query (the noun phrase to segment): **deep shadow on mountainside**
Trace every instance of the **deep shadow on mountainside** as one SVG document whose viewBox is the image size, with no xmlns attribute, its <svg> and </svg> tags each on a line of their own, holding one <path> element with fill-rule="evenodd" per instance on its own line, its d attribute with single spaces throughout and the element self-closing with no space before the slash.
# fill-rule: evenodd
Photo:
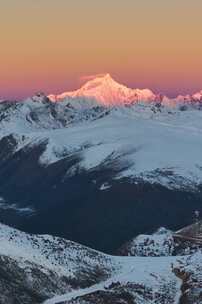
<svg viewBox="0 0 202 304">
<path fill-rule="evenodd" d="M 19 209 L 32 206 L 34 213 L 28 214 L 4 207 L 0 209 L 0 221 L 31 233 L 46 233 L 64 237 L 108 253 L 114 253 L 124 243 L 140 233 L 151 232 L 162 225 L 174 230 L 192 222 L 192 215 L 194 210 L 202 211 L 202 191 L 195 192 L 186 192 L 182 190 L 170 190 L 162 186 L 143 182 L 133 183 L 128 179 L 113 180 L 114 175 L 121 169 L 121 164 L 114 162 L 105 163 L 89 171 L 79 169 L 72 174 L 71 168 L 79 162 L 82 156 L 79 152 L 47 166 L 41 165 L 39 159 L 46 147 L 47 142 L 43 141 L 37 145 L 31 145 L 13 153 L 16 143 L 14 136 L 7 136 L 0 140 L 0 195 L 8 206 L 15 204 Z M 100 191 L 101 184 L 107 181 L 111 183 L 111 188 Z"/>
</svg>

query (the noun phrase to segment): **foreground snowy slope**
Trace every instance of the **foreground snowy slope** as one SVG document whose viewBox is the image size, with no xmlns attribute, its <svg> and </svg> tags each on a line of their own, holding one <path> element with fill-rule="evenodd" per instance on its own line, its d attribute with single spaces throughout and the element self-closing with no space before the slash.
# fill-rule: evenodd
<svg viewBox="0 0 202 304">
<path fill-rule="evenodd" d="M 150 273 L 154 280 L 145 274 L 153 270 L 146 261 L 143 265 L 140 263 L 142 271 L 141 272 L 135 271 L 139 268 L 134 267 L 134 270 L 118 278 L 118 282 L 114 279 L 115 282 L 110 285 L 102 289 L 102 287 L 95 286 L 91 289 L 84 290 L 77 294 L 71 293 L 66 295 L 66 299 L 65 303 L 78 304 L 103 304 L 107 303 L 111 304 L 118 303 L 124 303 L 151 304 L 155 303 L 162 304 L 170 304 L 168 303 L 176 304 L 180 303 L 195 304 L 201 304 L 202 300 L 201 294 L 202 290 L 202 279 L 201 275 L 202 267 L 202 256 L 200 252 L 181 260 L 178 258 L 177 262 L 170 261 L 170 265 L 165 257 L 163 260 L 157 257 L 158 264 L 153 261 L 151 262 L 157 265 L 154 271 Z M 46 302 L 52 304 L 58 303 L 59 298 L 55 297 L 50 301 Z M 148 271 L 145 271 L 144 265 L 146 266 Z M 136 275 L 140 276 L 136 280 Z M 143 283 L 145 278 L 147 283 Z M 65 301 L 65 296 L 62 297 Z M 146 276 L 149 280 L 147 282 Z M 174 274 L 177 277 L 173 277 Z"/>
<path fill-rule="evenodd" d="M 91 249 L 70 241 L 60 238 L 53 237 L 49 235 L 30 235 L 2 224 L 0 224 L 0 303 L 22 303 L 26 304 L 40 303 L 47 298 L 52 296 L 56 293 L 64 293 L 73 289 L 80 288 L 84 288 L 108 278 L 112 272 L 116 273 L 120 267 L 118 261 L 113 261 L 111 257 L 103 254 Z"/>
<path fill-rule="evenodd" d="M 9 304 L 17 301 L 23 304 L 39 303 L 54 304 L 63 302 L 68 303 L 117 303 L 124 301 L 123 303 L 128 303 L 147 304 L 152 303 L 177 304 L 183 295 L 181 291 L 181 286 L 186 283 L 190 286 L 188 295 L 191 300 L 199 298 L 202 255 L 199 249 L 192 255 L 172 257 L 132 257 L 110 256 L 75 243 L 48 235 L 31 235 L 1 224 L 0 231 L 0 302 Z M 183 273 L 187 273 L 187 279 L 189 276 L 189 282 L 182 276 Z M 191 301 L 187 303 L 200 303 Z M 196 291 L 196 283 L 198 287 Z"/>
<path fill-rule="evenodd" d="M 68 292 L 67 296 L 53 298 L 49 303 L 58 303 L 62 299 L 71 299 L 71 290 L 79 287 L 92 286 L 89 291 L 104 289 L 111 286 L 111 284 L 128 284 L 129 282 L 138 284 L 146 289 L 146 295 L 151 292 L 148 289 L 159 288 L 164 285 L 170 284 L 170 297 L 173 298 L 176 290 L 176 282 L 179 289 L 179 284 L 177 278 L 172 272 L 171 264 L 176 260 L 172 258 L 155 260 L 151 258 L 146 259 L 142 258 L 125 258 L 108 256 L 77 244 L 49 236 L 37 236 L 29 235 L 1 224 L 0 229 L 0 257 L 14 261 L 17 267 L 21 268 L 24 272 L 24 274 L 28 281 L 26 283 L 30 290 L 37 284 L 37 276 L 33 278 L 33 273 L 34 269 L 38 269 L 38 280 L 42 275 L 46 277 L 46 286 L 41 285 L 42 291 L 39 286 L 38 294 L 38 298 L 51 296 L 54 292 L 48 277 L 57 278 L 58 284 L 55 288 L 56 293 L 64 293 L 65 287 Z M 23 302 L 23 294 L 27 295 L 26 288 L 19 295 L 19 299 L 24 303 L 41 303 L 36 300 L 32 302 L 31 301 Z M 8 294 L 8 302 L 15 298 L 15 294 Z M 84 291 L 76 291 L 72 293 L 76 295 L 85 294 L 85 288 Z M 1 292 L 1 299 L 6 296 L 5 291 Z M 0 276 L 0 287 L 3 288 L 2 283 L 2 276 Z M 93 285 L 100 281 L 104 283 Z M 10 278 L 10 283 L 12 283 L 12 278 Z M 142 299 L 145 299 L 143 294 Z"/>
<path fill-rule="evenodd" d="M 93 282 L 93 275 L 95 271 L 95 280 L 103 278 L 111 272 L 113 268 L 111 257 L 100 253 L 94 250 L 70 241 L 48 235 L 30 235 L 0 223 L 0 245 L 1 243 L 0 253 L 20 261 L 28 261 L 42 266 L 43 267 L 47 268 L 61 276 L 63 275 L 69 278 L 69 282 L 78 280 L 78 285 L 87 285 Z M 116 266 L 118 270 L 118 262 Z M 88 274 L 92 276 L 88 278 Z M 100 271 L 99 275 L 96 271 L 99 272 Z"/>
<path fill-rule="evenodd" d="M 181 295 L 180 290 L 181 284 L 181 280 L 176 277 L 172 270 L 172 263 L 176 263 L 177 266 L 176 258 L 159 258 L 158 261 L 153 258 L 128 258 L 114 257 L 114 260 L 118 260 L 122 266 L 121 271 L 115 275 L 113 274 L 111 278 L 99 284 L 94 285 L 89 288 L 67 293 L 67 294 L 61 296 L 57 296 L 45 302 L 47 304 L 54 304 L 63 302 L 70 303 L 75 300 L 75 303 L 82 303 L 83 299 L 85 303 L 99 303 L 99 301 L 104 301 L 108 298 L 109 303 L 113 303 L 113 298 L 117 298 L 117 302 L 123 300 L 125 296 L 126 303 L 131 303 L 127 300 L 127 292 L 131 302 L 139 304 L 144 303 L 152 303 L 155 301 L 159 300 L 159 303 L 168 303 L 177 304 Z M 124 288 L 125 290 L 125 295 L 123 293 Z M 111 302 L 109 301 L 111 296 Z"/>
</svg>

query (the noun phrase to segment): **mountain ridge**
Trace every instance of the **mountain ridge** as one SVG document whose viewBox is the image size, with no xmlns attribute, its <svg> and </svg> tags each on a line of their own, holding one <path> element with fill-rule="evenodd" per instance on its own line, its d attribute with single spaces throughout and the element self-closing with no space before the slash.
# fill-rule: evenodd
<svg viewBox="0 0 202 304">
<path fill-rule="evenodd" d="M 109 73 L 105 74 L 96 76 L 88 81 L 79 89 L 74 91 L 68 92 L 58 95 L 48 95 L 49 99 L 54 102 L 60 101 L 66 99 L 64 98 L 73 97 L 71 98 L 81 97 L 94 98 L 103 105 L 108 106 L 130 104 L 139 100 L 156 101 L 157 97 L 151 90 L 147 89 L 131 89 L 124 85 L 120 84 L 113 79 Z"/>
<path fill-rule="evenodd" d="M 70 98 L 93 98 L 99 103 L 104 106 L 118 106 L 136 103 L 140 101 L 151 102 L 159 102 L 163 104 L 173 106 L 179 103 L 202 102 L 202 90 L 199 91 L 192 94 L 183 95 L 179 95 L 173 98 L 170 98 L 165 95 L 161 93 L 155 93 L 151 90 L 147 88 L 143 89 L 134 88 L 130 88 L 115 81 L 109 73 L 104 74 L 100 74 L 93 77 L 89 77 L 89 80 L 81 86 L 81 88 L 72 91 L 68 91 L 57 95 L 51 94 L 47 97 L 53 102 L 58 102 L 66 100 Z"/>
<path fill-rule="evenodd" d="M 63 93 L 59 94 L 46 94 L 40 91 L 31 97 L 28 97 L 20 101 L 18 100 L 13 100 L 1 99 L 0 103 L 11 102 L 15 103 L 18 102 L 28 102 L 31 100 L 35 102 L 44 103 L 48 102 L 57 103 L 64 102 L 69 103 L 73 105 L 78 103 L 82 101 L 83 107 L 85 103 L 85 107 L 100 106 L 106 107 L 129 106 L 141 102 L 159 104 L 170 107 L 174 107 L 186 105 L 193 105 L 202 104 L 202 90 L 200 90 L 191 94 L 185 94 L 187 95 L 180 94 L 175 97 L 169 97 L 159 92 L 154 93 L 151 89 L 147 88 L 140 89 L 138 88 L 131 88 L 118 82 L 108 73 L 104 74 L 100 74 L 89 77 L 84 77 L 85 80 L 87 80 L 81 87 L 75 90 L 71 91 L 67 91 Z"/>
</svg>

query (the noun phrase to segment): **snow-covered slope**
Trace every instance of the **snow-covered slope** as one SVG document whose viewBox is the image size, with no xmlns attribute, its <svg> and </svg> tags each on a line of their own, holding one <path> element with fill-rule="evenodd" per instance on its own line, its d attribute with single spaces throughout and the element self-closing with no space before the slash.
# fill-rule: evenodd
<svg viewBox="0 0 202 304">
<path fill-rule="evenodd" d="M 117 262 L 114 263 L 111 257 L 81 245 L 61 238 L 53 237 L 49 235 L 30 235 L 2 224 L 0 224 L 0 303 L 13 303 L 14 299 L 26 304 L 31 303 L 41 303 L 43 299 L 53 296 L 56 293 L 64 293 L 75 288 L 84 288 L 103 280 L 107 279 L 113 271 L 115 272 L 119 270 L 119 266 Z M 14 273 L 13 277 L 9 276 L 4 278 L 7 272 Z M 18 292 L 14 290 L 17 288 Z M 8 284 L 8 290 L 6 290 Z"/>
<path fill-rule="evenodd" d="M 118 251 L 119 254 L 129 256 L 168 256 L 185 255 L 192 254 L 196 252 L 200 249 L 202 249 L 202 239 L 198 233 L 202 228 L 202 224 L 200 221 L 175 232 L 162 227 L 158 229 L 155 233 L 151 234 L 143 234 L 139 235 L 128 242 L 121 247 Z"/>
<path fill-rule="evenodd" d="M 183 111 L 177 111 L 171 110 L 165 107 L 159 110 L 156 106 L 140 104 L 132 107 L 116 108 L 112 109 L 108 112 L 98 110 L 96 119 L 82 123 L 81 118 L 75 126 L 75 124 L 68 128 L 64 126 L 65 122 L 46 113 L 47 107 L 39 117 L 30 123 L 25 113 L 30 104 L 23 105 L 23 111 L 18 111 L 15 115 L 15 110 L 12 109 L 13 116 L 2 119 L 0 136 L 2 137 L 11 133 L 16 134 L 20 148 L 23 146 L 22 138 L 26 138 L 25 144 L 44 140 L 48 141 L 47 149 L 41 158 L 41 163 L 45 165 L 52 163 L 73 153 L 80 153 L 82 156 L 82 160 L 79 165 L 80 169 L 90 170 L 100 165 L 104 166 L 115 164 L 120 167 L 119 177 L 129 177 L 132 179 L 139 179 L 164 185 L 169 188 L 177 188 L 182 187 L 195 188 L 202 183 L 202 162 L 200 153 L 202 146 L 202 112 L 197 110 Z M 34 115 L 38 115 L 38 107 L 37 109 Z M 60 108 L 60 113 L 64 114 Z M 27 116 L 30 117 L 30 111 Z"/>
<path fill-rule="evenodd" d="M 54 304 L 63 302 L 68 303 L 118 303 L 125 300 L 128 304 L 127 299 L 130 299 L 131 303 L 144 304 L 155 303 L 155 301 L 160 301 L 157 303 L 168 303 L 177 304 L 181 294 L 180 291 L 181 282 L 172 271 L 172 263 L 177 265 L 177 262 L 175 258 L 159 258 L 155 260 L 152 258 L 138 258 L 140 257 L 133 258 L 113 257 L 113 259 L 119 261 L 122 267 L 118 274 L 113 274 L 111 278 L 101 283 L 86 289 L 75 291 L 71 293 L 67 293 L 62 296 L 57 296 L 45 302 L 45 304 Z"/>
<path fill-rule="evenodd" d="M 174 244 L 173 232 L 164 228 L 160 228 L 158 231 L 153 234 L 147 235 L 140 235 L 135 238 L 127 243 L 128 244 L 123 245 L 119 252 L 123 255 L 134 256 L 171 256 L 173 255 L 175 243 Z"/>
<path fill-rule="evenodd" d="M 200 104 L 202 101 L 202 90 L 193 94 L 183 95 L 181 95 L 177 96 L 174 100 L 177 102 L 187 104 L 185 103 L 191 104 L 189 103 L 196 104 Z"/>
<path fill-rule="evenodd" d="M 75 123 L 79 123 L 90 120 L 89 121 L 97 119 L 108 113 L 108 110 L 99 105 L 93 100 L 89 100 L 80 98 L 73 102 L 70 100 L 66 102 L 60 103 L 52 103 L 43 93 L 39 93 L 32 97 L 20 102 L 8 101 L 4 101 L 0 103 L 0 130 L 2 133 L 5 128 L 9 132 L 20 132 L 25 133 L 33 131 L 41 131 L 44 129 L 54 129 L 63 128 Z"/>
<path fill-rule="evenodd" d="M 78 280 L 78 285 L 84 286 L 90 284 L 92 278 L 88 277 L 88 273 L 93 276 L 94 272 L 99 271 L 100 267 L 100 278 L 106 278 L 113 268 L 113 264 L 111 258 L 94 250 L 70 241 L 60 238 L 47 235 L 31 235 L 5 225 L 0 224 L 0 254 L 13 258 L 22 262 L 27 260 L 42 266 L 56 272 L 59 275 L 63 275 L 69 278 L 70 282 L 74 280 Z M 95 279 L 99 280 L 99 276 Z"/>
<path fill-rule="evenodd" d="M 159 303 L 178 303 L 181 293 L 180 289 L 182 281 L 179 277 L 183 267 L 187 271 L 194 271 L 196 266 L 198 275 L 194 274 L 197 281 L 200 274 L 199 266 L 201 258 L 201 253 L 199 252 L 194 256 L 182 257 L 161 257 L 157 258 L 149 257 L 133 257 L 109 256 L 78 244 L 48 235 L 30 235 L 1 224 L 0 227 L 0 267 L 1 271 L 0 280 L 0 302 L 9 304 L 16 300 L 22 303 L 39 303 L 48 298 L 44 303 L 54 304 L 63 302 L 72 303 L 106 303 L 115 303 L 118 301 L 129 299 L 138 304 L 154 303 L 156 300 Z M 4 276 L 6 270 L 15 275 L 11 276 Z M 8 290 L 4 288 L 10 283 Z M 56 280 L 55 285 L 52 283 Z"/>
<path fill-rule="evenodd" d="M 192 255 L 181 257 L 133 257 L 109 256 L 78 244 L 48 235 L 30 235 L 1 224 L 0 227 L 0 269 L 1 273 L 0 278 L 0 299 L 2 303 L 13 303 L 13 301 L 19 301 L 24 304 L 32 303 L 39 303 L 54 304 L 63 302 L 68 303 L 114 303 L 121 301 L 128 303 L 146 304 L 151 303 L 178 303 L 180 299 L 184 295 L 181 291 L 181 286 L 185 286 L 189 286 L 189 290 L 185 292 L 185 296 L 189 299 L 192 304 L 199 299 L 201 288 L 201 267 L 202 255 L 200 249 Z"/>
<path fill-rule="evenodd" d="M 202 252 L 198 250 L 198 252 L 192 255 L 186 257 L 181 264 L 180 266 L 175 269 L 174 270 L 175 274 L 182 280 L 182 285 L 181 289 L 182 291 L 181 299 L 181 303 L 194 304 L 201 304 L 202 302 Z"/>
</svg>

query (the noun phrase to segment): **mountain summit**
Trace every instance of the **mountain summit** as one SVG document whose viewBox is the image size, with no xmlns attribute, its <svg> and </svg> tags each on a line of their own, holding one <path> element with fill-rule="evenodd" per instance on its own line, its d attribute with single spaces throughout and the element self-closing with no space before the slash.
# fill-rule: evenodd
<svg viewBox="0 0 202 304">
<path fill-rule="evenodd" d="M 97 103 L 107 107 L 114 106 L 129 105 L 135 103 L 139 101 L 148 102 L 160 102 L 165 105 L 170 106 L 174 106 L 182 104 L 195 104 L 197 107 L 197 104 L 202 102 L 202 91 L 197 92 L 191 95 L 179 95 L 174 98 L 169 98 L 164 95 L 160 94 L 155 94 L 149 89 L 133 89 L 119 83 L 113 79 L 109 73 L 92 76 L 83 78 L 88 80 L 81 88 L 74 91 L 70 91 L 57 95 L 52 94 L 47 97 L 53 102 L 57 102 L 72 99 L 78 99 L 82 98 L 93 99 Z"/>
<path fill-rule="evenodd" d="M 132 89 L 125 86 L 116 82 L 108 73 L 106 74 L 98 75 L 91 79 L 83 85 L 80 89 L 70 92 L 66 92 L 60 95 L 49 95 L 49 98 L 54 102 L 63 100 L 70 97 L 73 98 L 82 97 L 93 98 L 103 105 L 107 106 L 129 104 L 136 102 L 140 100 L 147 101 L 153 101 L 157 99 L 157 97 L 151 90 L 147 89 L 139 90 L 141 89 Z"/>
</svg>

